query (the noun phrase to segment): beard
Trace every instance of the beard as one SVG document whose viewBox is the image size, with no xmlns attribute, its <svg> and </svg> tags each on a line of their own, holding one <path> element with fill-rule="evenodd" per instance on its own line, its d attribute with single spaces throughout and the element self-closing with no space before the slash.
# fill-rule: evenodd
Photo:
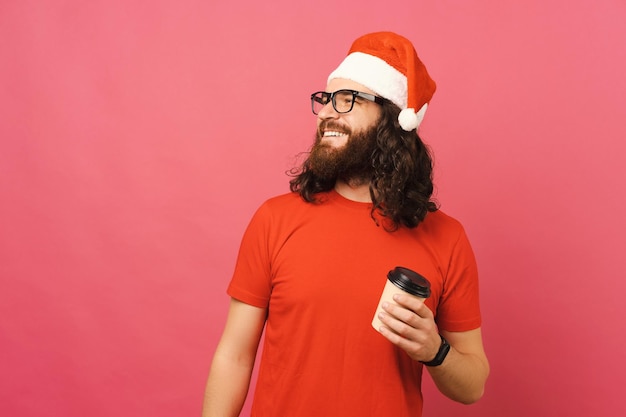
<svg viewBox="0 0 626 417">
<path fill-rule="evenodd" d="M 339 179 L 348 183 L 369 183 L 373 175 L 372 156 L 377 148 L 377 130 L 376 125 L 370 126 L 367 130 L 353 134 L 348 131 L 349 139 L 342 147 L 336 148 L 322 141 L 321 132 L 323 126 L 345 132 L 345 128 L 334 126 L 331 121 L 325 125 L 321 125 L 316 134 L 316 140 L 308 158 L 308 164 L 312 172 L 324 182 L 334 182 Z"/>
</svg>

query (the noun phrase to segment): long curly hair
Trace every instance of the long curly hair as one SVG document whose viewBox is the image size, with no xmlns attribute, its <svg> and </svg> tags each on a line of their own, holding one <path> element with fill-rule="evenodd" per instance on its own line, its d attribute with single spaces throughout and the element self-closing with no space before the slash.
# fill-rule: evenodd
<svg viewBox="0 0 626 417">
<path fill-rule="evenodd" d="M 382 115 L 376 127 L 377 134 L 376 147 L 371 156 L 372 175 L 369 187 L 373 205 L 371 213 L 373 220 L 378 224 L 375 215 L 377 211 L 391 222 L 384 223 L 385 230 L 392 231 L 396 230 L 401 226 L 415 228 L 423 221 L 427 213 L 436 211 L 438 207 L 437 203 L 431 199 L 433 188 L 432 174 L 433 164 L 430 152 L 415 130 L 408 132 L 403 130 L 398 123 L 399 107 L 388 101 L 382 104 Z M 308 157 L 299 168 L 292 169 L 288 174 L 294 177 L 290 181 L 290 190 L 301 195 L 306 202 L 317 203 L 316 194 L 332 190 L 335 184 L 335 179 L 327 180 L 321 179 L 312 172 Z"/>
</svg>

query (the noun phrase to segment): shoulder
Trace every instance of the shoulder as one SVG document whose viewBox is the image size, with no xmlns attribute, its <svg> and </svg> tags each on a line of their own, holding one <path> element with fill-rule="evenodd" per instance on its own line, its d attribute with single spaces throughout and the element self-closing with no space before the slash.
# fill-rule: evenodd
<svg viewBox="0 0 626 417">
<path fill-rule="evenodd" d="M 257 209 L 253 217 L 255 219 L 267 222 L 282 222 L 306 214 L 314 204 L 305 202 L 298 193 L 289 192 L 284 194 L 278 195 L 265 200 Z"/>
<path fill-rule="evenodd" d="M 418 226 L 423 228 L 430 232 L 462 233 L 465 231 L 461 223 L 455 218 L 440 210 L 429 212 L 422 223 Z"/>
<path fill-rule="evenodd" d="M 291 192 L 286 193 L 272 197 L 266 200 L 261 206 L 268 206 L 272 208 L 291 207 L 296 205 L 300 205 L 301 203 L 305 203 L 298 193 Z"/>
<path fill-rule="evenodd" d="M 296 193 L 290 192 L 285 194 L 277 195 L 266 200 L 258 207 L 256 215 L 272 216 L 276 215 L 280 216 L 286 213 L 289 213 L 300 209 L 308 204 Z"/>
<path fill-rule="evenodd" d="M 442 248 L 447 248 L 451 250 L 459 244 L 464 245 L 469 243 L 464 226 L 462 225 L 460 221 L 440 210 L 428 213 L 423 222 L 417 228 L 420 235 L 425 236 L 433 244 Z"/>
<path fill-rule="evenodd" d="M 257 207 L 257 208 L 249 222 L 244 235 L 244 242 L 256 242 L 255 245 L 264 245 L 269 241 L 273 241 L 283 233 L 283 231 L 291 227 L 290 224 L 297 220 L 292 214 L 298 211 L 297 207 L 305 203 L 296 193 L 288 193 L 269 198 Z"/>
</svg>

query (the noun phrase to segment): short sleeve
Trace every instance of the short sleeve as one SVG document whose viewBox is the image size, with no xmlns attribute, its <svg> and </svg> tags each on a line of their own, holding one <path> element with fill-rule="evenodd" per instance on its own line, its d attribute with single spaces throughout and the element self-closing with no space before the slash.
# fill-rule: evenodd
<svg viewBox="0 0 626 417">
<path fill-rule="evenodd" d="M 461 226 L 457 240 L 453 247 L 450 257 L 446 275 L 444 279 L 444 286 L 437 313 L 437 324 L 442 329 L 453 332 L 473 330 L 481 326 L 481 316 L 479 302 L 478 272 L 474 253 L 464 230 Z"/>
<path fill-rule="evenodd" d="M 231 296 L 247 304 L 263 308 L 268 306 L 271 290 L 271 267 L 269 241 L 269 232 L 271 228 L 271 213 L 266 202 L 255 212 L 242 238 L 233 276 L 226 292 Z"/>
</svg>

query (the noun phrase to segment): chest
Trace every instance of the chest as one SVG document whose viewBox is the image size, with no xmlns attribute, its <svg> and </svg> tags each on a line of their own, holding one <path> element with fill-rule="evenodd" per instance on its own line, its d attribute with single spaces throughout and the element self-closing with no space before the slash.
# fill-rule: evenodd
<svg viewBox="0 0 626 417">
<path fill-rule="evenodd" d="M 381 293 L 387 279 L 387 273 L 396 266 L 403 266 L 414 270 L 427 278 L 431 283 L 432 296 L 427 303 L 432 311 L 436 311 L 438 298 L 442 292 L 445 275 L 446 258 L 432 248 L 428 239 L 416 230 L 403 229 L 393 232 L 389 232 L 376 225 L 370 216 L 347 211 L 325 216 L 316 216 L 304 219 L 291 230 L 286 231 L 271 256 L 272 292 L 270 310 L 298 314 L 303 317 L 312 314 L 323 316 L 320 310 L 329 311 L 360 320 L 370 320 L 374 313 Z"/>
</svg>

